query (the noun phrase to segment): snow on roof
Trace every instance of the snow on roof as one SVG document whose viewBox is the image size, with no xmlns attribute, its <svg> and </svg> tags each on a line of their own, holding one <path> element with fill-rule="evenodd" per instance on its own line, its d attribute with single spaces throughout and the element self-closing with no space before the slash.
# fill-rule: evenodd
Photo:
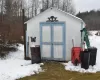
<svg viewBox="0 0 100 80">
<path fill-rule="evenodd" d="M 76 16 L 64 11 L 63 11 L 60 9 L 53 7 L 52 7 L 48 9 L 34 17 L 24 23 L 27 23 L 31 20 L 35 18 L 41 14 L 42 14 L 48 11 L 52 10 L 56 11 L 54 10 L 57 10 L 61 12 L 74 18 L 81 21 L 85 24 L 85 23 L 81 18 L 77 17 Z"/>
</svg>

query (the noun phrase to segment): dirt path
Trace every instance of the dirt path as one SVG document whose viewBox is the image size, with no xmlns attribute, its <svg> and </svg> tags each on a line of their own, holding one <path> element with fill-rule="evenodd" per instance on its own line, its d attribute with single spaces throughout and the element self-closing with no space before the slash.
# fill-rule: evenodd
<svg viewBox="0 0 100 80">
<path fill-rule="evenodd" d="M 44 62 L 43 70 L 44 68 L 45 72 L 39 73 L 39 74 L 28 77 L 22 78 L 24 79 L 18 79 L 21 80 L 100 80 L 100 73 L 92 74 L 82 74 L 77 72 L 73 72 L 67 71 L 65 70 L 63 65 L 61 63 L 57 62 L 46 62 L 45 64 Z"/>
</svg>

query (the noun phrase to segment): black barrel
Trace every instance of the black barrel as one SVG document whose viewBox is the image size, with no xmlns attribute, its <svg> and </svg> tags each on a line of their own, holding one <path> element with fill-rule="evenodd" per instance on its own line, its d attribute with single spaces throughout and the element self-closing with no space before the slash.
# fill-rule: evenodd
<svg viewBox="0 0 100 80">
<path fill-rule="evenodd" d="M 81 51 L 80 54 L 80 58 L 81 64 L 84 60 L 84 51 Z"/>
<path fill-rule="evenodd" d="M 36 63 L 40 63 L 41 61 L 41 57 L 40 50 L 40 46 L 35 46 L 37 47 L 31 47 L 31 60 L 32 64 Z"/>
<path fill-rule="evenodd" d="M 86 50 L 82 52 L 81 52 L 80 56 L 81 60 L 81 68 L 88 69 L 89 67 L 90 54 L 91 53 L 87 50 Z"/>
<path fill-rule="evenodd" d="M 96 58 L 97 52 L 97 48 L 93 47 L 89 48 L 88 47 L 88 51 L 90 52 L 90 60 L 89 65 L 90 65 L 94 66 L 96 63 Z"/>
</svg>

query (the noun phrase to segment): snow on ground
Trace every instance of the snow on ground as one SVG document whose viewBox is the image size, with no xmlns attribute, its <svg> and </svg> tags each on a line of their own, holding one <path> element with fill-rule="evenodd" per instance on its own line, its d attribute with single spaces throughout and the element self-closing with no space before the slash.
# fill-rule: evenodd
<svg viewBox="0 0 100 80">
<path fill-rule="evenodd" d="M 88 31 L 93 35 L 94 35 L 99 31 Z"/>
<path fill-rule="evenodd" d="M 39 64 L 31 64 L 31 62 L 29 59 L 28 61 L 24 60 L 24 46 L 20 44 L 18 48 L 18 51 L 14 52 L 11 52 L 7 57 L 5 60 L 0 60 L 0 80 L 13 80 L 21 78 L 27 76 L 33 75 L 33 74 L 41 72 L 42 70 L 40 66 L 44 64 L 43 63 Z"/>
<path fill-rule="evenodd" d="M 91 31 L 92 35 L 94 36 L 89 36 L 90 42 L 92 47 L 96 47 L 98 49 L 97 54 L 96 65 L 92 67 L 93 66 L 89 66 L 89 69 L 86 70 L 82 68 L 81 67 L 80 63 L 78 66 L 74 66 L 71 62 L 70 60 L 68 63 L 64 63 L 65 67 L 66 70 L 75 71 L 81 72 L 84 73 L 95 73 L 99 71 L 100 71 L 100 36 L 97 36 L 95 35 L 96 31 L 92 31 L 94 32 Z"/>
</svg>

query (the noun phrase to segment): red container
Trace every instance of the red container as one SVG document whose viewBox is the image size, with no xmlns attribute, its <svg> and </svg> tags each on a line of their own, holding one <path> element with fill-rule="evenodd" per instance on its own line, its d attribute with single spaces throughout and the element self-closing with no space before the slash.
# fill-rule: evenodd
<svg viewBox="0 0 100 80">
<path fill-rule="evenodd" d="M 80 47 L 73 47 L 72 50 L 71 60 L 74 65 L 78 65 L 76 64 L 80 63 L 80 53 L 82 50 L 82 48 Z"/>
</svg>

